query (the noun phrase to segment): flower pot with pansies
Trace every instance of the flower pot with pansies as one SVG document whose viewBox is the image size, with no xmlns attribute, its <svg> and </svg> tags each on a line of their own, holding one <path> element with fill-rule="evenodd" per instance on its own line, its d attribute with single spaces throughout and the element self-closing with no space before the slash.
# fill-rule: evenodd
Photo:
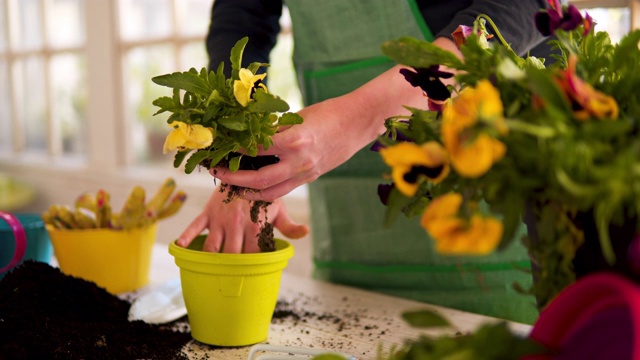
<svg viewBox="0 0 640 360">
<path fill-rule="evenodd" d="M 178 168 L 184 163 L 184 170 L 188 175 L 199 167 L 207 170 L 225 168 L 231 171 L 244 170 L 256 170 L 279 161 L 276 156 L 257 156 L 259 148 L 268 149 L 272 144 L 272 137 L 280 126 L 291 126 L 303 122 L 299 115 L 288 111 L 290 106 L 279 97 L 269 92 L 263 82 L 266 74 L 259 71 L 269 64 L 252 63 L 246 68 L 241 67 L 243 51 L 248 41 L 246 37 L 236 43 L 231 52 L 231 77 L 225 77 L 223 62 L 215 71 L 193 69 L 154 77 L 152 82 L 172 89 L 173 95 L 158 98 L 152 103 L 161 109 L 155 114 L 170 113 L 166 123 L 171 128 L 164 145 L 164 153 L 176 152 L 173 165 Z M 270 202 L 256 201 L 251 204 L 250 217 L 253 222 L 259 223 L 261 231 L 258 237 L 259 253 L 214 253 L 203 250 L 204 235 L 197 236 L 186 249 L 171 242 L 169 249 L 180 269 L 182 288 L 193 336 L 196 340 L 209 344 L 223 346 L 243 346 L 266 340 L 270 322 L 276 303 L 282 271 L 293 254 L 293 247 L 284 240 L 274 238 L 273 226 L 266 216 L 266 208 Z M 253 191 L 222 183 L 219 190 L 228 192 L 227 201 L 245 201 L 240 198 L 243 191 Z M 260 211 L 265 211 L 265 217 L 260 217 Z"/>
</svg>

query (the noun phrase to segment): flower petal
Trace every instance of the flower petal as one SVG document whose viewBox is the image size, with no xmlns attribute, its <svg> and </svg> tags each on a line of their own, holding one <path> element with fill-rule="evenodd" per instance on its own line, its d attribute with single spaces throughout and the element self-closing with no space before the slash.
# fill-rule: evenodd
<svg viewBox="0 0 640 360">
<path fill-rule="evenodd" d="M 503 225 L 496 219 L 475 213 L 467 220 L 459 215 L 461 206 L 463 206 L 463 198 L 461 194 L 455 193 L 449 193 L 432 200 L 421 218 L 421 224 L 433 238 L 436 244 L 436 250 L 441 253 L 461 255 L 485 255 L 494 250 L 501 240 L 503 232 Z"/>
</svg>

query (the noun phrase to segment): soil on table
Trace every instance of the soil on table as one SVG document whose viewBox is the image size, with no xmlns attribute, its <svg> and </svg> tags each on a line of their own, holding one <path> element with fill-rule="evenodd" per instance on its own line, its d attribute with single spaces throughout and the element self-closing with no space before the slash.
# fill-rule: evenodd
<svg viewBox="0 0 640 360">
<path fill-rule="evenodd" d="M 64 274 L 46 263 L 27 261 L 6 275 L 0 282 L 0 359 L 188 359 L 181 351 L 191 339 L 190 332 L 173 331 L 170 325 L 153 325 L 140 321 L 128 321 L 130 303 L 115 296 L 91 282 Z"/>
<path fill-rule="evenodd" d="M 23 359 L 159 359 L 183 359 L 194 358 L 205 360 L 210 358 L 210 353 L 221 348 L 198 343 L 191 338 L 187 316 L 163 325 L 153 325 L 138 321 L 128 321 L 129 302 L 127 298 L 135 298 L 135 294 L 128 294 L 122 298 L 111 294 L 94 283 L 64 274 L 58 269 L 41 262 L 27 261 L 0 279 L 0 359 L 18 360 Z M 357 329 L 379 339 L 391 330 L 366 323 L 370 320 L 365 312 L 349 308 L 349 298 L 343 297 L 344 307 L 339 313 L 311 312 L 306 307 L 322 308 L 321 300 L 300 294 L 289 300 L 279 299 L 272 319 L 273 324 L 287 323 L 287 331 L 292 333 L 316 331 L 308 328 L 297 329 L 299 323 L 322 322 L 329 326 L 335 326 L 338 332 L 348 329 Z M 349 344 L 338 342 L 322 342 L 323 348 L 341 351 Z M 303 343 L 299 339 L 291 343 L 280 344 L 308 348 L 312 343 Z M 204 353 L 196 354 L 193 349 L 193 345 L 201 347 Z M 383 319 L 375 319 L 375 323 L 392 321 Z"/>
</svg>

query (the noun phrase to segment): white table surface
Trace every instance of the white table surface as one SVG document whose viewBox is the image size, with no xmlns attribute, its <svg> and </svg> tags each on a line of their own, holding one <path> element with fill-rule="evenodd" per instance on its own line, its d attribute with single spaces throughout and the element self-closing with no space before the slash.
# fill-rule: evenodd
<svg viewBox="0 0 640 360">
<path fill-rule="evenodd" d="M 295 313 L 304 315 L 299 319 L 290 316 L 273 320 L 266 343 L 304 348 L 325 349 L 350 354 L 359 359 L 375 359 L 378 347 L 382 345 L 385 350 L 394 345 L 401 345 L 404 340 L 414 338 L 421 334 L 434 335 L 466 333 L 475 329 L 481 324 L 500 320 L 484 316 L 445 308 L 339 285 L 319 281 L 290 274 L 285 271 L 282 278 L 279 300 L 288 305 Z M 151 287 L 173 278 L 179 278 L 179 269 L 175 264 L 173 257 L 169 254 L 167 245 L 156 245 L 153 252 L 150 276 Z M 450 321 L 453 327 L 434 330 L 419 330 L 406 325 L 400 316 L 404 311 L 418 309 L 434 309 Z M 228 348 L 211 347 L 192 341 L 187 346 L 186 352 L 192 359 L 223 359 L 228 360 L 248 358 L 250 347 Z M 511 330 L 525 336 L 530 330 L 530 326 L 517 323 L 510 323 Z"/>
</svg>

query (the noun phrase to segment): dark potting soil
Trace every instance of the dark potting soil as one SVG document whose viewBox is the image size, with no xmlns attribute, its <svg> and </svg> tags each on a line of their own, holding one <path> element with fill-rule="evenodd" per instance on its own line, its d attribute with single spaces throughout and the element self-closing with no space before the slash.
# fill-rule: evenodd
<svg viewBox="0 0 640 360">
<path fill-rule="evenodd" d="M 27 261 L 6 275 L 0 282 L 0 359 L 188 359 L 180 350 L 192 339 L 190 333 L 175 331 L 168 325 L 153 325 L 140 321 L 128 321 L 130 303 L 115 296 L 91 282 L 64 274 L 58 269 L 41 262 Z"/>
</svg>

